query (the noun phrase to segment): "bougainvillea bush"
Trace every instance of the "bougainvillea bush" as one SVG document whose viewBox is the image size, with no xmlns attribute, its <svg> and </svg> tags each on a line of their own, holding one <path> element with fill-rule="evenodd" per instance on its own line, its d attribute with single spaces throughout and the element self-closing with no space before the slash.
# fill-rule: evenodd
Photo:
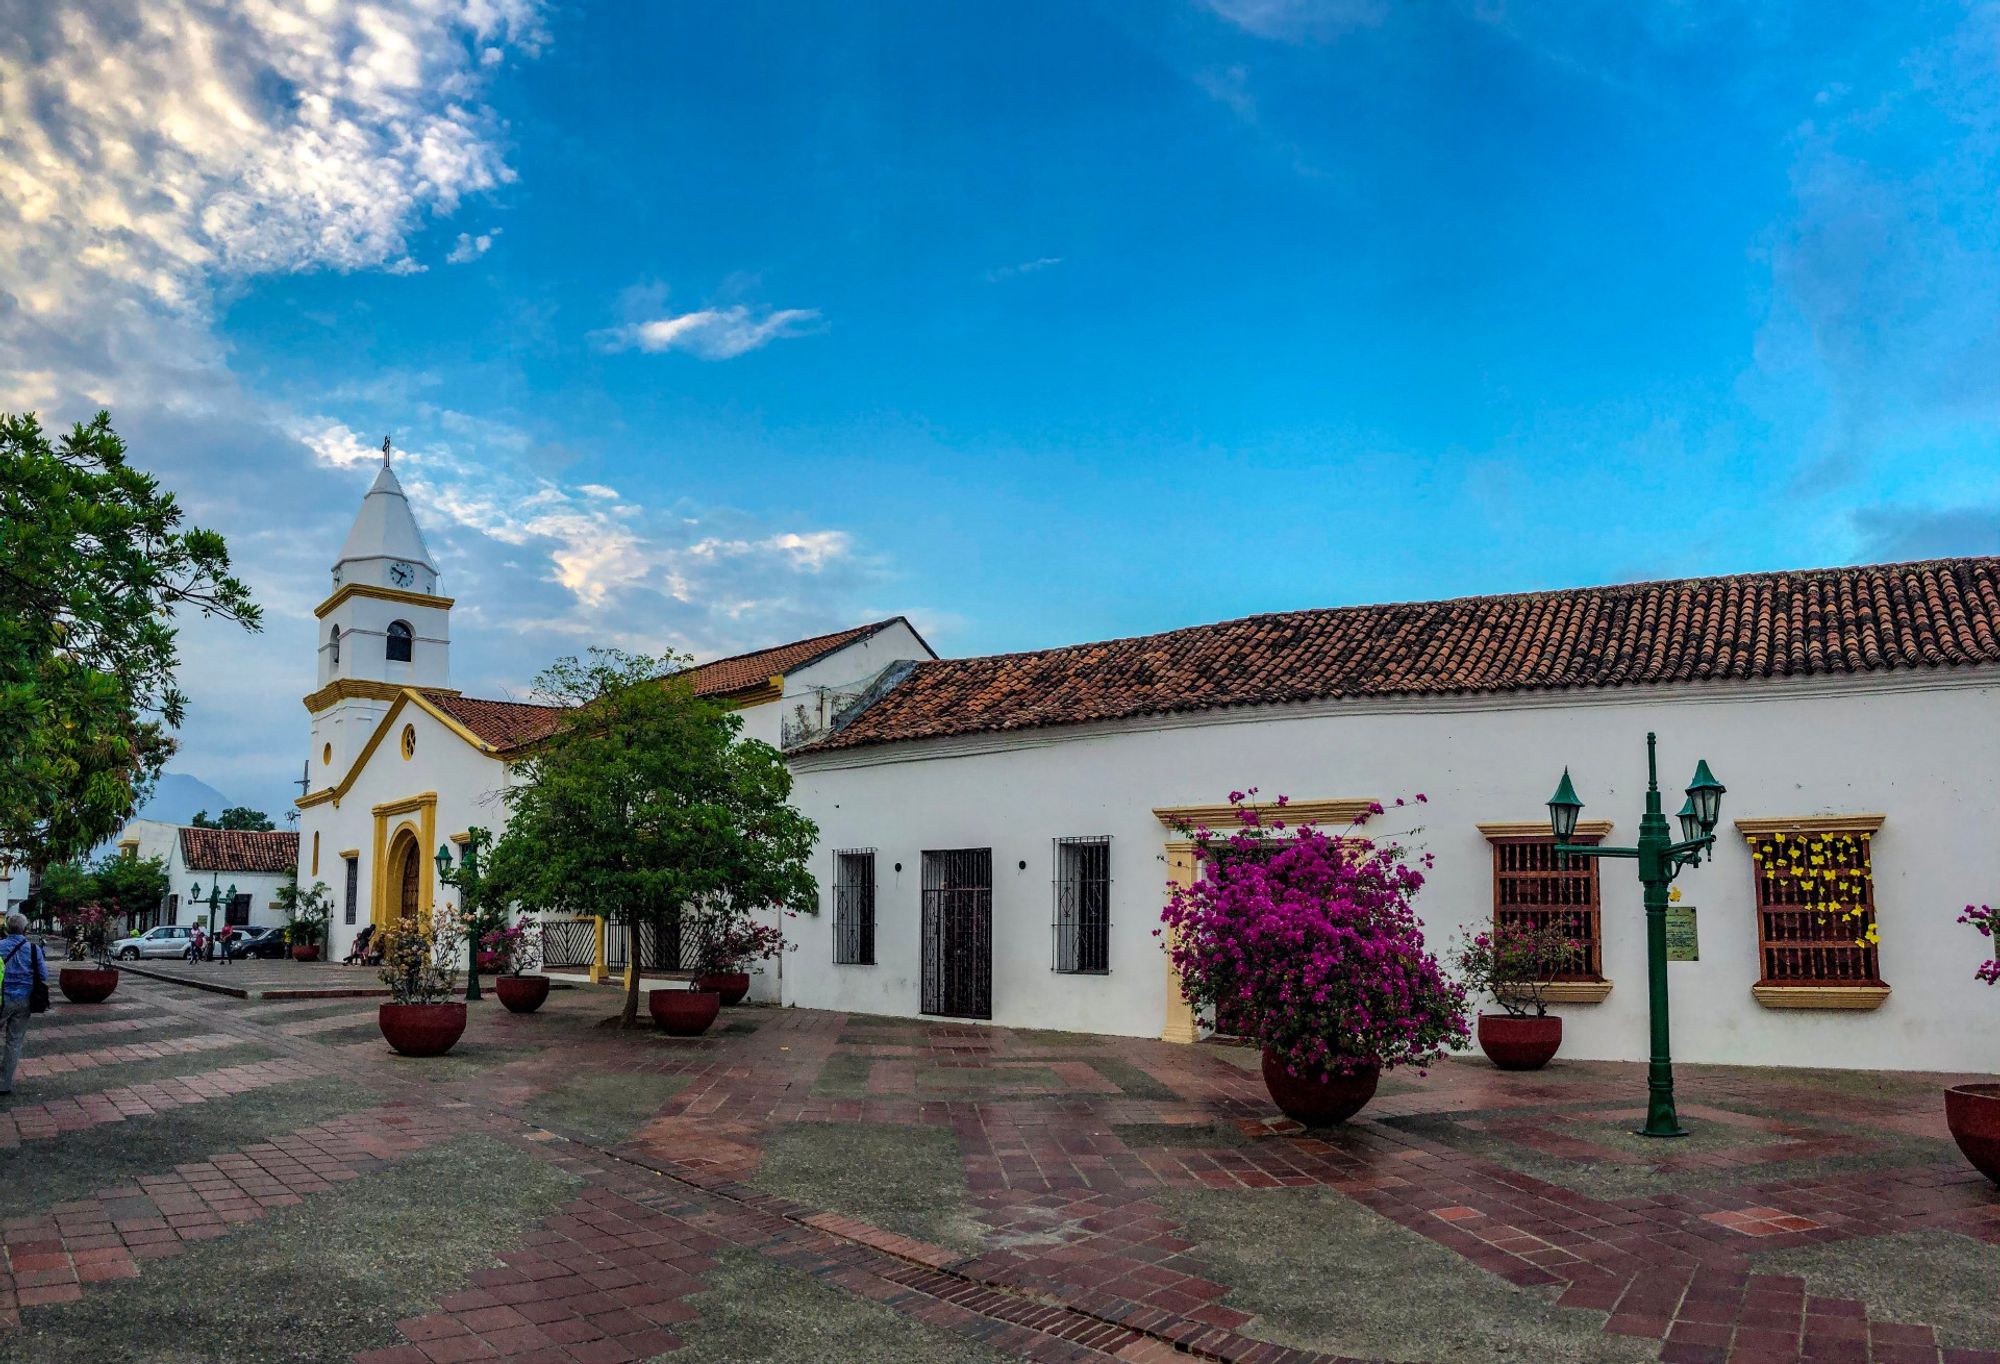
<svg viewBox="0 0 2000 1364">
<path fill-rule="evenodd" d="M 1369 815 L 1332 837 L 1311 826 L 1287 827 L 1281 798 L 1268 818 L 1247 800 L 1255 791 L 1230 793 L 1238 827 L 1230 832 L 1191 829 L 1202 872 L 1191 886 L 1174 888 L 1162 917 L 1170 932 L 1168 948 L 1188 1002 L 1209 1022 L 1225 1013 L 1235 1030 L 1269 1049 L 1295 1075 L 1313 1079 L 1434 1062 L 1445 1049 L 1468 1041 L 1464 987 L 1449 979 L 1428 947 L 1411 901 L 1423 884 L 1428 854 L 1415 860 L 1395 841 L 1370 839 L 1362 829 Z"/>
<path fill-rule="evenodd" d="M 1508 922 L 1476 932 L 1466 931 L 1453 952 L 1453 965 L 1470 995 L 1491 996 L 1509 1016 L 1547 1016 L 1546 984 L 1571 966 L 1581 946 L 1556 922 L 1535 925 Z"/>
<path fill-rule="evenodd" d="M 739 972 L 760 972 L 761 968 L 753 963 L 771 959 L 788 948 L 784 934 L 779 926 L 762 924 L 741 913 L 727 913 L 705 924 L 697 954 L 696 970 L 701 974 L 729 974 Z"/>
<path fill-rule="evenodd" d="M 479 938 L 478 966 L 482 972 L 500 975 L 521 975 L 536 971 L 541 963 L 542 930 L 539 924 L 524 915 L 514 925 L 486 931 Z"/>
<path fill-rule="evenodd" d="M 1988 905 L 1968 906 L 1957 922 L 1971 924 L 1982 934 L 1990 940 L 2000 936 L 2000 911 Z M 1988 959 L 1976 970 L 1976 979 L 1989 984 L 2000 984 L 2000 959 Z"/>
</svg>

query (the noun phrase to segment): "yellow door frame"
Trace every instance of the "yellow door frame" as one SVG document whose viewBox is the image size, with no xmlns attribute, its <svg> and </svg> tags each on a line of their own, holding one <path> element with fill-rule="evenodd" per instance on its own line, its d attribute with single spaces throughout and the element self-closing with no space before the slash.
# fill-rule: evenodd
<svg viewBox="0 0 2000 1364">
<path fill-rule="evenodd" d="M 380 932 L 390 927 L 399 918 L 400 904 L 392 884 L 389 850 L 406 831 L 415 841 L 418 859 L 418 912 L 422 919 L 429 920 L 433 902 L 433 878 L 423 870 L 436 838 L 437 793 L 433 791 L 374 806 L 373 866 L 370 920 Z"/>
</svg>

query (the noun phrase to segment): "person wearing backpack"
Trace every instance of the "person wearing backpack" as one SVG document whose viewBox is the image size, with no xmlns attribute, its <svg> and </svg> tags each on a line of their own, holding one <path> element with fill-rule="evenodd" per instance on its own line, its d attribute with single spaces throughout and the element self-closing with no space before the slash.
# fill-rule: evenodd
<svg viewBox="0 0 2000 1364">
<path fill-rule="evenodd" d="M 17 911 L 5 916 L 6 937 L 0 937 L 0 1039 L 4 1039 L 4 1052 L 0 1052 L 0 1097 L 12 1093 L 15 1074 L 31 1014 L 48 1009 L 46 960 L 41 946 L 27 937 L 28 919 Z"/>
</svg>

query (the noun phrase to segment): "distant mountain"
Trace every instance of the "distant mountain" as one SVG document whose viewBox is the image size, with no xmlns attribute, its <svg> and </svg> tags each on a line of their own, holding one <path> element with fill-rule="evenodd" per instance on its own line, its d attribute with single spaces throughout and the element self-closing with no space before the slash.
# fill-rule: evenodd
<svg viewBox="0 0 2000 1364">
<path fill-rule="evenodd" d="M 187 824 L 198 811 L 206 810 L 213 818 L 228 806 L 238 803 L 196 777 L 185 773 L 167 772 L 160 777 L 151 798 L 138 810 L 138 817 L 178 824 Z"/>
</svg>

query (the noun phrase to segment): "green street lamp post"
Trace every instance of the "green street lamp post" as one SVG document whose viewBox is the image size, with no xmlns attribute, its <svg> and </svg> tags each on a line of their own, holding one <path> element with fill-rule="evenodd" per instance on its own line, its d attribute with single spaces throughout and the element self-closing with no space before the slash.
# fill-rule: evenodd
<svg viewBox="0 0 2000 1364">
<path fill-rule="evenodd" d="M 468 828 L 461 862 L 455 870 L 449 844 L 440 844 L 435 859 L 441 882 L 459 889 L 462 916 L 468 931 L 468 971 L 465 998 L 467 1002 L 477 1002 L 482 998 L 479 981 L 478 960 L 482 905 L 481 898 L 482 879 L 478 861 L 480 848 L 490 842 L 491 834 L 483 828 Z"/>
<path fill-rule="evenodd" d="M 1678 816 L 1681 840 L 1672 839 L 1662 803 L 1657 777 L 1656 734 L 1647 733 L 1648 789 L 1636 847 L 1606 847 L 1571 843 L 1583 803 L 1576 794 L 1567 767 L 1548 805 L 1556 853 L 1573 856 L 1636 859 L 1646 915 L 1651 1037 L 1647 1117 L 1638 1135 L 1666 1138 L 1687 1135 L 1677 1119 L 1670 1049 L 1666 924 L 1670 885 L 1683 868 L 1697 865 L 1706 851 L 1711 855 L 1725 787 L 1715 779 L 1705 760 L 1699 761 Z"/>
<path fill-rule="evenodd" d="M 205 903 L 207 907 L 206 930 L 208 937 L 212 942 L 215 926 L 215 917 L 219 909 L 226 901 L 218 878 L 212 885 L 205 901 L 198 880 L 192 885 L 190 899 L 191 905 L 198 906 Z M 236 887 L 232 882 L 227 892 L 226 903 L 233 904 L 237 894 Z"/>
</svg>

